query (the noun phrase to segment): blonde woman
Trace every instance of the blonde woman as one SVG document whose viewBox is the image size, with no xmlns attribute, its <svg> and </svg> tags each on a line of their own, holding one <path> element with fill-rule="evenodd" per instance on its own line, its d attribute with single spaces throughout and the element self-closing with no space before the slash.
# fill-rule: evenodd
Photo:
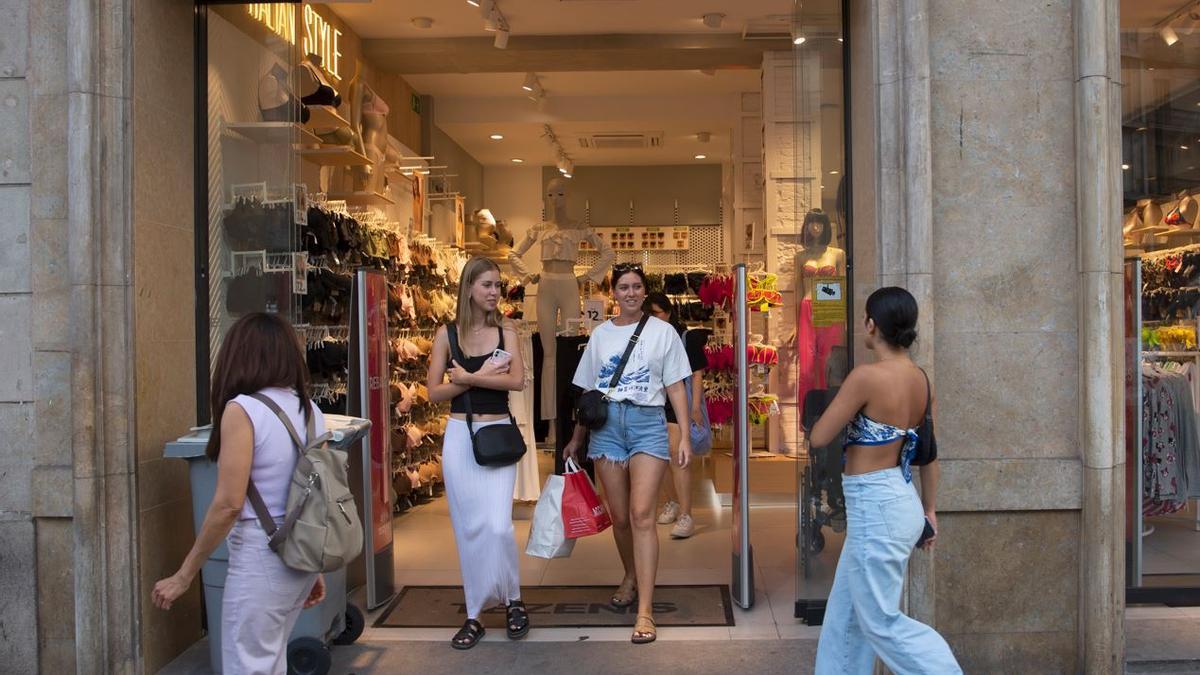
<svg viewBox="0 0 1200 675">
<path fill-rule="evenodd" d="M 521 600 L 517 548 L 512 520 L 512 499 L 518 464 L 496 467 L 476 464 L 466 418 L 465 392 L 470 391 L 473 431 L 494 424 L 509 424 L 508 392 L 524 389 L 524 372 L 516 332 L 497 310 L 501 295 L 501 272 L 494 261 L 477 256 L 466 263 L 460 280 L 455 323 L 438 329 L 434 342 L 427 383 L 431 402 L 451 400 L 451 412 L 443 442 L 442 466 L 465 592 L 467 619 L 450 644 L 459 650 L 474 648 L 485 632 L 480 620 L 481 613 L 495 604 L 507 605 L 507 634 L 510 639 L 522 639 L 529 631 L 529 616 Z M 448 333 L 449 328 L 456 330 L 463 361 L 452 359 Z"/>
</svg>

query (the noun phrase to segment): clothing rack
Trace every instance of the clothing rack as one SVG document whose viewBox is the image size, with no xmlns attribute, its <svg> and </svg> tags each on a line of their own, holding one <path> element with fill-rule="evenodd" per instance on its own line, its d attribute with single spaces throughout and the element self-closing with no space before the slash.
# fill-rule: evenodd
<svg viewBox="0 0 1200 675">
<path fill-rule="evenodd" d="M 1200 415 L 1200 411 L 1196 411 L 1196 406 L 1200 406 L 1200 351 L 1160 351 L 1158 352 L 1142 352 L 1143 363 L 1157 360 L 1193 363 L 1195 367 L 1195 375 L 1189 379 L 1193 398 L 1193 409 L 1195 414 Z M 1200 532 L 1200 499 L 1188 499 L 1193 503 L 1194 517 L 1192 524 L 1195 531 Z M 1145 536 L 1152 533 L 1152 529 L 1142 534 Z M 1200 480 L 1200 476 L 1195 479 Z"/>
</svg>

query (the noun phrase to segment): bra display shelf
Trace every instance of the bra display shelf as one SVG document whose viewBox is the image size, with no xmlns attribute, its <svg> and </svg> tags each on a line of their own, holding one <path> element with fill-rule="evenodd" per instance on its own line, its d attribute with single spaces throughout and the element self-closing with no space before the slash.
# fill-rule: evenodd
<svg viewBox="0 0 1200 675">
<path fill-rule="evenodd" d="M 280 144 L 292 142 L 304 145 L 313 145 L 322 143 L 319 137 L 301 125 L 291 122 L 253 122 L 251 123 L 226 123 L 225 129 L 250 141 L 261 144 Z"/>
<path fill-rule="evenodd" d="M 329 195 L 329 199 L 343 201 L 349 206 L 389 206 L 394 205 L 395 201 L 383 194 L 370 192 L 350 192 L 348 193 L 333 193 Z"/>
<path fill-rule="evenodd" d="M 308 108 L 310 115 L 307 126 L 312 129 L 330 129 L 350 126 L 350 122 L 340 115 L 334 107 L 326 105 L 310 105 Z"/>
<path fill-rule="evenodd" d="M 303 159 L 312 163 L 323 166 L 365 166 L 374 164 L 371 159 L 348 146 L 338 146 L 334 145 L 315 148 L 303 148 L 298 152 Z M 355 203 L 347 201 L 348 205 Z"/>
</svg>

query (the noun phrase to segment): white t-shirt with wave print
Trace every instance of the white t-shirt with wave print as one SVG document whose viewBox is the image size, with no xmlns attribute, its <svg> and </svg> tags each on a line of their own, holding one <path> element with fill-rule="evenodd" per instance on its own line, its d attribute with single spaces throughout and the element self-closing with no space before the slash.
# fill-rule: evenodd
<svg viewBox="0 0 1200 675">
<path fill-rule="evenodd" d="M 655 317 L 650 317 L 618 383 L 609 391 L 610 381 L 637 325 L 617 326 L 610 320 L 599 325 L 591 335 L 572 381 L 577 386 L 585 390 L 606 390 L 610 399 L 646 406 L 663 406 L 667 400 L 664 388 L 682 380 L 692 373 L 683 343 L 679 335 L 671 325 Z"/>
</svg>

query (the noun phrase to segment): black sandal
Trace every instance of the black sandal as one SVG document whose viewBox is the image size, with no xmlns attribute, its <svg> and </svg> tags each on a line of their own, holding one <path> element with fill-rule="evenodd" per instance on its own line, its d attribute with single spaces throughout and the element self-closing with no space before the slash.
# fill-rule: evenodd
<svg viewBox="0 0 1200 675">
<path fill-rule="evenodd" d="M 462 628 L 453 637 L 451 643 L 453 648 L 459 650 L 465 650 L 473 648 L 485 634 L 485 630 L 482 624 L 478 621 L 474 619 L 467 619 Z"/>
<path fill-rule="evenodd" d="M 510 602 L 507 606 L 507 624 L 506 629 L 509 640 L 518 640 L 523 638 L 529 633 L 530 627 L 529 615 L 523 602 L 519 600 L 515 600 Z"/>
</svg>

